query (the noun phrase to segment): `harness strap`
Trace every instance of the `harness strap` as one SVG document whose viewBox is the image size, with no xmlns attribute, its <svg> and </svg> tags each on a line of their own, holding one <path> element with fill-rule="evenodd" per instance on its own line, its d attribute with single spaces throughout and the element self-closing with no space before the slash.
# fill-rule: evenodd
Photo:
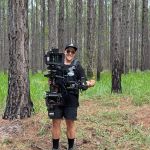
<svg viewBox="0 0 150 150">
<path fill-rule="evenodd" d="M 71 64 L 71 66 L 73 66 L 78 67 L 76 66 L 80 63 L 78 59 L 74 59 Z"/>
</svg>

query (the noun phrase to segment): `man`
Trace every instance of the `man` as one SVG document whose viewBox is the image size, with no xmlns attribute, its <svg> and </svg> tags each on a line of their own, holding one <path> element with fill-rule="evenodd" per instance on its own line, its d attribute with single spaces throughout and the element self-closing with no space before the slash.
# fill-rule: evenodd
<svg viewBox="0 0 150 150">
<path fill-rule="evenodd" d="M 54 108 L 54 116 L 52 122 L 52 130 L 53 146 L 52 150 L 58 150 L 59 148 L 59 143 L 61 128 L 61 122 L 64 117 L 65 119 L 65 120 L 67 128 L 68 148 L 68 150 L 73 150 L 74 146 L 75 134 L 75 122 L 74 122 L 77 118 L 77 109 L 79 105 L 79 89 L 71 89 L 73 90 L 69 90 L 66 92 L 68 93 L 63 95 L 64 102 L 63 106 L 59 106 Z M 65 54 L 64 65 L 65 70 L 67 70 L 67 80 L 69 81 L 73 80 L 76 81 L 80 81 L 83 79 L 87 82 L 81 84 L 85 85 L 84 86 L 84 90 L 95 85 L 95 80 L 92 80 L 86 81 L 86 77 L 83 69 L 79 62 L 78 63 L 77 61 L 75 66 L 74 60 L 77 49 L 77 47 L 72 44 L 66 46 L 64 53 Z"/>
</svg>

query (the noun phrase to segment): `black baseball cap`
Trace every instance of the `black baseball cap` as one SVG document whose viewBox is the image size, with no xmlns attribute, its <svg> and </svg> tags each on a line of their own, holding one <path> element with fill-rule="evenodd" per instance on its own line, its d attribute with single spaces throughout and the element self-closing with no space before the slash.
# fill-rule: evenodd
<svg viewBox="0 0 150 150">
<path fill-rule="evenodd" d="M 65 50 L 69 48 L 70 47 L 75 49 L 76 52 L 77 48 L 75 45 L 71 44 L 70 44 L 66 46 L 65 49 Z"/>
</svg>

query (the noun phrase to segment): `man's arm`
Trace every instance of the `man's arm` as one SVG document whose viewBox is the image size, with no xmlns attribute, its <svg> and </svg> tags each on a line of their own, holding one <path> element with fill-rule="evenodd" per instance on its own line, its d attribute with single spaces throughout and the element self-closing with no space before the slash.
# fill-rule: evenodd
<svg viewBox="0 0 150 150">
<path fill-rule="evenodd" d="M 85 82 L 80 84 L 85 84 L 83 85 L 87 88 L 83 89 L 85 90 L 89 88 L 94 86 L 96 82 L 94 81 L 96 80 L 87 80 L 84 69 L 83 68 L 79 63 L 78 68 L 78 72 L 79 74 L 78 75 L 80 79 L 81 82 Z M 83 77 L 84 80 L 82 80 Z"/>
<path fill-rule="evenodd" d="M 95 84 L 96 83 L 95 80 L 89 80 L 87 81 L 86 82 L 88 87 L 93 87 Z"/>
</svg>

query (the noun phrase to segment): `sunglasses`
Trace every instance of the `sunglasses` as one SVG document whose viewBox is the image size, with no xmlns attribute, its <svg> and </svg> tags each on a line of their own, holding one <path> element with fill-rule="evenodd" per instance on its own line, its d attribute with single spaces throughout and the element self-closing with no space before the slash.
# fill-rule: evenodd
<svg viewBox="0 0 150 150">
<path fill-rule="evenodd" d="M 68 48 L 67 53 L 69 54 L 70 53 L 75 54 L 75 51 L 73 50 L 69 50 Z"/>
</svg>

